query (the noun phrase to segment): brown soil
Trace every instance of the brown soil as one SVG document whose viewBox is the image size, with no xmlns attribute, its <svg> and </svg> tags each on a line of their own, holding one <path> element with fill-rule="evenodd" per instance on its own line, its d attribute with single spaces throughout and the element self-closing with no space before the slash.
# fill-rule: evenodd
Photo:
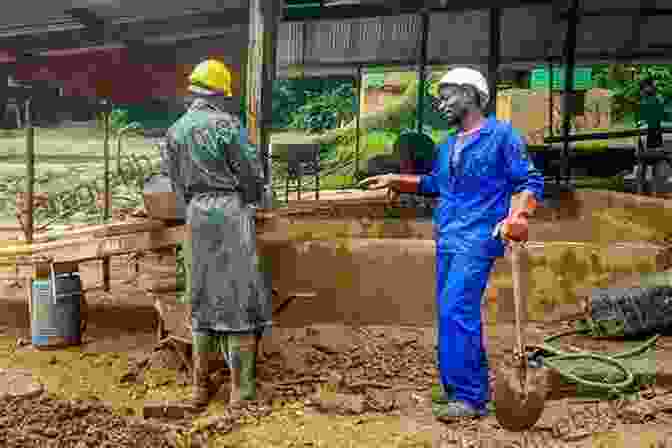
<svg viewBox="0 0 672 448">
<path fill-rule="evenodd" d="M 7 448 L 52 447 L 143 447 L 170 447 L 165 434 L 168 430 L 140 421 L 135 421 L 115 415 L 100 402 L 75 402 L 58 400 L 43 394 L 33 398 L 17 398 L 0 400 L 0 406 L 3 410 L 0 416 L 0 445 Z"/>
<path fill-rule="evenodd" d="M 228 371 L 223 367 L 213 375 L 223 386 L 203 418 L 188 417 L 170 423 L 175 432 L 193 431 L 192 439 L 219 436 L 223 446 L 364 446 L 459 446 L 459 441 L 491 440 L 503 447 L 505 441 L 520 441 L 523 435 L 504 431 L 492 416 L 474 423 L 440 424 L 432 418 L 430 386 L 437 383 L 435 356 L 435 332 L 433 328 L 361 327 L 334 324 L 289 328 L 275 328 L 263 338 L 259 368 L 260 401 L 246 409 L 226 409 Z M 0 400 L 0 445 L 9 447 L 168 446 L 164 441 L 165 426 L 121 415 L 122 406 L 105 407 L 107 396 L 97 396 L 101 401 L 67 401 L 43 394 L 36 397 Z M 127 381 L 143 385 L 150 381 L 152 371 L 167 370 L 169 387 L 188 393 L 189 379 L 178 356 L 169 347 L 155 352 L 153 297 L 122 281 L 128 276 L 125 259 L 113 259 L 113 294 L 89 293 L 89 325 L 81 351 L 94 354 L 123 353 L 129 360 Z M 624 446 L 633 446 L 650 437 L 644 432 L 650 429 L 658 440 L 663 440 L 672 426 L 666 410 L 648 416 L 647 411 L 632 411 L 628 419 L 614 410 L 609 418 L 591 415 L 593 405 L 572 405 L 572 413 L 583 412 L 582 423 L 591 430 L 564 429 L 569 411 L 561 401 L 549 401 L 537 427 L 526 435 L 549 446 L 593 446 L 597 438 L 626 437 Z M 0 301 L 0 334 L 29 340 L 29 318 L 23 289 L 4 287 Z M 512 324 L 488 325 L 488 349 L 492 373 L 510 358 L 513 341 Z M 547 335 L 568 328 L 567 323 L 547 317 L 546 322 L 530 323 L 527 342 L 538 343 Z M 672 338 L 665 337 L 661 340 L 656 361 L 663 374 L 672 370 Z M 99 266 L 81 267 L 85 283 L 91 285 L 100 281 Z M 109 366 L 93 366 L 90 371 L 75 374 L 92 379 L 97 375 L 111 375 Z M 594 349 L 602 348 L 603 342 L 569 337 L 568 342 Z M 38 364 L 41 376 L 50 370 L 50 363 Z"/>
</svg>

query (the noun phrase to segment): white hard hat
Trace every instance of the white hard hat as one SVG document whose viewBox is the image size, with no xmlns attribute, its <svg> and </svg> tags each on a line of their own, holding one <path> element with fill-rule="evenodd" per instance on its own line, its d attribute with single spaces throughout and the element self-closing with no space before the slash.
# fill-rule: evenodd
<svg viewBox="0 0 672 448">
<path fill-rule="evenodd" d="M 464 85 L 470 85 L 477 89 L 482 96 L 483 105 L 489 101 L 489 91 L 487 79 L 479 71 L 466 67 L 459 67 L 450 70 L 442 77 L 439 83 L 439 87 L 445 84 Z"/>
</svg>

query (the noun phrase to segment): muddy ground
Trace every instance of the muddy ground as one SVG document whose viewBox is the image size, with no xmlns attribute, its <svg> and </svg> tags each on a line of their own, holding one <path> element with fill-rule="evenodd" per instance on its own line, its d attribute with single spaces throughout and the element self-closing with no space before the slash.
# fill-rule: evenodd
<svg viewBox="0 0 672 448">
<path fill-rule="evenodd" d="M 448 425 L 435 421 L 431 415 L 431 388 L 438 383 L 435 365 L 435 333 L 434 328 L 350 327 L 341 323 L 294 328 L 276 328 L 263 339 L 259 369 L 260 395 L 258 402 L 245 409 L 227 409 L 228 370 L 222 365 L 212 377 L 223 385 L 205 414 L 195 416 L 175 406 L 172 417 L 143 418 L 143 409 L 149 403 L 176 403 L 189 395 L 189 376 L 177 350 L 155 346 L 153 298 L 124 282 L 128 271 L 125 259 L 113 259 L 113 295 L 92 292 L 86 296 L 90 305 L 88 330 L 82 347 L 53 351 L 36 351 L 24 342 L 29 341 L 29 319 L 24 290 L 4 284 L 0 295 L 0 368 L 28 370 L 45 390 L 22 398 L 5 396 L 0 403 L 0 447 L 198 446 L 197 440 L 208 440 L 222 447 L 312 446 L 317 447 L 409 447 L 526 446 L 580 446 L 644 446 L 657 440 L 672 445 L 672 388 L 672 337 L 660 339 L 656 360 L 661 379 L 655 388 L 623 402 L 567 403 L 572 394 L 565 394 L 565 399 L 549 401 L 539 424 L 525 435 L 504 431 L 493 417 Z M 511 324 L 488 325 L 488 349 L 493 372 L 511 356 L 513 330 Z M 527 335 L 532 343 L 572 325 L 559 315 L 531 324 Z M 97 282 L 100 274 L 97 265 L 81 266 L 86 282 Z M 573 428 L 569 415 L 578 420 Z M 572 340 L 576 346 L 588 341 Z"/>
</svg>

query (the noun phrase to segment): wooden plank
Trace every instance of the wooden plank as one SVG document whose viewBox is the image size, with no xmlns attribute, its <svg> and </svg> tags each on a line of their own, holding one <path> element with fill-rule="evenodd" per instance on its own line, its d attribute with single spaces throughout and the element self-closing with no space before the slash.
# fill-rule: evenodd
<svg viewBox="0 0 672 448">
<path fill-rule="evenodd" d="M 167 227 L 163 221 L 147 219 L 137 221 L 88 226 L 63 232 L 56 239 L 53 235 L 45 234 L 39 234 L 34 238 L 34 242 L 39 243 L 54 241 L 54 239 L 61 240 L 67 240 L 92 236 L 97 238 L 122 235 L 133 233 L 153 231 Z"/>
<path fill-rule="evenodd" d="M 150 251 L 177 245 L 183 239 L 184 231 L 184 226 L 169 227 L 151 232 L 145 232 L 121 235 L 99 239 L 85 239 L 67 240 L 29 245 L 0 248 L 0 264 L 28 264 L 33 263 L 40 258 L 51 258 L 55 262 L 80 262 L 89 261 L 111 256 L 117 256 L 140 251 Z"/>
</svg>

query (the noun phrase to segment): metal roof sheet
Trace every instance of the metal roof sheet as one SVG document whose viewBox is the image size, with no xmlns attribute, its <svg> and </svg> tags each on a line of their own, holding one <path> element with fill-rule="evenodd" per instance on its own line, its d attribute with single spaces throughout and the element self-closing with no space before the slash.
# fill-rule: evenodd
<svg viewBox="0 0 672 448">
<path fill-rule="evenodd" d="M 363 0 L 361 8 L 346 5 L 349 15 L 381 11 L 381 17 L 357 17 L 345 20 L 318 20 L 303 22 L 282 23 L 279 30 L 278 69 L 284 75 L 295 72 L 297 65 L 303 65 L 303 73 L 335 74 L 354 73 L 357 66 L 387 65 L 412 66 L 416 64 L 419 47 L 420 23 L 418 14 L 389 15 L 394 8 L 445 7 L 454 9 L 449 12 L 432 10 L 429 23 L 428 54 L 430 64 L 464 64 L 486 67 L 489 56 L 489 12 L 476 7 L 502 7 L 501 62 L 504 67 L 530 68 L 552 57 L 559 63 L 567 23 L 560 13 L 568 5 L 568 0 L 500 0 L 424 0 L 387 0 Z M 158 9 L 155 2 L 128 0 L 23 0 L 6 9 L 0 19 L 0 50 L 15 50 L 16 35 L 42 35 L 47 37 L 26 43 L 42 48 L 56 44 L 47 31 L 61 31 L 72 34 L 71 45 L 89 46 L 83 35 L 83 26 L 64 13 L 71 7 L 88 7 L 118 26 L 121 31 L 132 30 L 135 38 L 141 40 L 150 34 L 154 43 L 169 43 L 186 39 L 198 39 L 198 48 L 206 52 L 209 37 L 230 33 L 246 42 L 248 37 L 246 29 L 248 0 L 192 0 L 188 2 L 162 2 Z M 672 55 L 672 36 L 667 31 L 672 8 L 663 16 L 651 16 L 654 8 L 669 8 L 669 0 L 580 0 L 580 6 L 590 15 L 581 19 L 577 32 L 577 63 L 586 64 L 611 60 L 626 60 L 635 62 L 668 61 Z M 190 19 L 189 11 L 223 12 L 238 10 L 232 21 L 241 25 L 232 29 L 223 22 L 209 23 L 207 16 L 195 21 Z M 155 23 L 144 29 L 145 20 L 171 18 L 180 18 L 169 24 Z M 113 35 L 103 43 L 114 44 L 123 39 Z M 631 9 L 644 7 L 644 18 Z"/>
</svg>

